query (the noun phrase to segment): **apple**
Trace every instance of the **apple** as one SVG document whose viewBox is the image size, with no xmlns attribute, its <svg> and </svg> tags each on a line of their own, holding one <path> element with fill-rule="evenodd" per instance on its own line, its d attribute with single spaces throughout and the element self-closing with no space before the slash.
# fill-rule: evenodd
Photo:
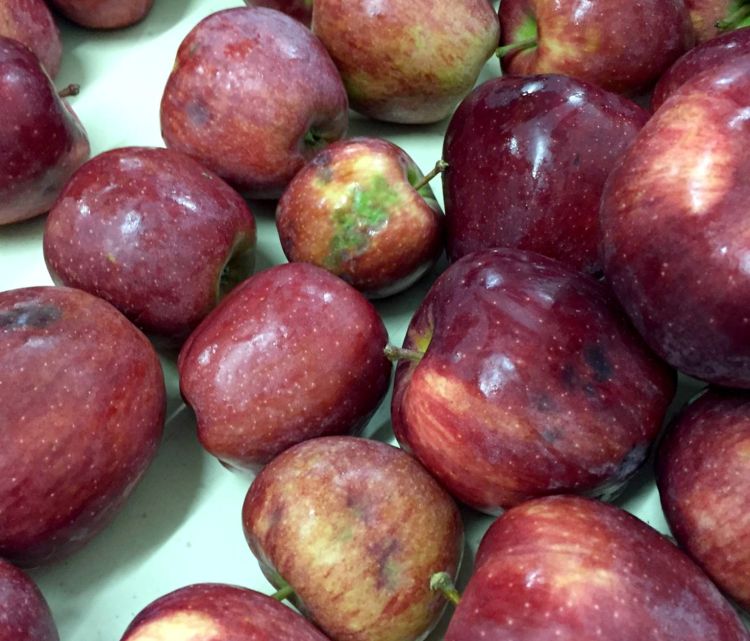
<svg viewBox="0 0 750 641">
<path fill-rule="evenodd" d="M 272 598 L 252 590 L 230 585 L 213 583 L 191 584 L 154 600 L 136 616 L 123 635 L 121 641 L 328 641 L 327 637 L 297 613 Z"/>
<path fill-rule="evenodd" d="M 59 641 L 59 635 L 49 607 L 35 583 L 23 572 L 5 560 L 0 559 L 0 641 Z"/>
<path fill-rule="evenodd" d="M 475 569 L 449 625 L 444 641 L 475 641 L 479 639 L 530 641 L 553 639 L 561 641 L 598 641 L 605 638 L 620 641 L 747 641 L 750 637 L 734 610 L 705 575 L 675 545 L 640 520 L 618 508 L 581 497 L 557 496 L 532 500 L 507 512 L 490 526 L 479 547 Z"/>
<path fill-rule="evenodd" d="M 81 26 L 93 29 L 118 29 L 133 25 L 143 19 L 149 12 L 153 4 L 153 0 L 50 0 L 53 6 L 59 10 L 64 16 Z"/>
<path fill-rule="evenodd" d="M 728 29 L 750 26 L 750 2 L 746 0 L 685 0 L 693 25 L 697 43 L 705 42 L 720 35 Z"/>
<path fill-rule="evenodd" d="M 167 149 L 128 147 L 106 152 L 85 163 L 69 181 L 48 216 L 43 238 L 45 261 L 55 282 L 85 290 L 109 301 L 145 332 L 173 343 L 181 343 L 228 291 L 252 272 L 256 237 L 255 221 L 243 198 L 217 176 L 183 154 Z"/>
<path fill-rule="evenodd" d="M 59 70 L 62 54 L 62 45 L 58 28 L 44 0 L 4 0 L 0 5 L 0 35 L 20 41 L 31 49 L 39 59 L 49 75 L 54 78 Z"/>
<path fill-rule="evenodd" d="M 750 172 L 750 121 L 746 112 L 750 101 L 750 54 L 698 75 L 678 89 L 649 121 L 608 179 L 601 205 L 602 253 L 606 277 L 631 320 L 653 350 L 674 367 L 695 378 L 727 386 L 750 388 L 750 266 L 750 239 L 747 234 L 746 203 L 750 201 L 750 185 L 742 177 Z"/>
<path fill-rule="evenodd" d="M 334 143 L 322 151 L 293 178 L 279 202 L 276 211 L 276 223 L 284 253 L 290 261 L 307 262 L 329 270 L 372 298 L 388 296 L 406 289 L 435 264 L 443 250 L 443 215 L 433 193 L 416 164 L 403 149 L 383 139 L 361 137 Z"/>
<path fill-rule="evenodd" d="M 496 249 L 472 253 L 452 264 L 433 285 L 410 321 L 395 379 L 392 406 L 393 430 L 400 444 L 415 455 L 457 499 L 490 514 L 540 495 L 575 492 L 612 499 L 642 463 L 659 430 L 675 388 L 674 374 L 650 353 L 626 321 L 604 284 L 541 255 L 512 249 Z"/>
<path fill-rule="evenodd" d="M 383 2 L 340 0 L 314 0 L 312 29 L 329 51 L 342 76 L 353 108 L 366 116 L 384 121 L 415 124 L 437 122 L 449 116 L 458 102 L 473 86 L 482 68 L 497 46 L 499 35 L 499 23 L 488 0 L 458 0 L 436 3 L 430 0 L 390 0 Z"/>
<path fill-rule="evenodd" d="M 465 98 L 452 117 L 444 139 L 443 157 L 449 166 L 443 174 L 443 189 L 446 214 L 448 255 L 453 261 L 473 251 L 499 246 L 508 246 L 538 252 L 560 260 L 589 274 L 601 271 L 598 250 L 599 235 L 598 210 L 604 184 L 610 172 L 648 118 L 648 113 L 629 100 L 578 80 L 557 75 L 543 75 L 529 78 L 507 77 L 486 81 Z"/>
<path fill-rule="evenodd" d="M 649 89 L 676 59 L 693 46 L 694 36 L 689 14 L 683 0 L 636 0 L 632 2 L 577 0 L 502 0 L 499 10 L 502 38 L 499 53 L 504 71 L 512 75 L 562 74 L 590 82 L 610 91 L 628 94 L 639 94 Z"/>
<path fill-rule="evenodd" d="M 0 129 L 0 225 L 21 221 L 47 212 L 72 173 L 89 157 L 90 149 L 85 130 L 71 109 L 59 96 L 36 56 L 24 45 L 15 40 L 0 36 L 0 108 L 3 114 L 3 125 Z"/>
<path fill-rule="evenodd" d="M 162 134 L 167 146 L 192 156 L 251 198 L 277 198 L 297 171 L 326 144 L 344 136 L 348 125 L 348 105 L 345 90 L 338 72 L 321 42 L 296 20 L 272 9 L 240 7 L 217 12 L 202 20 L 181 43 L 162 98 L 161 107 Z"/>
<path fill-rule="evenodd" d="M 300 609 L 335 641 L 413 641 L 423 638 L 435 624 L 445 605 L 440 595 L 430 591 L 430 575 L 443 570 L 455 579 L 463 548 L 463 526 L 455 503 L 418 462 L 402 451 L 384 443 L 353 437 L 342 436 L 313 439 L 297 445 L 277 457 L 258 475 L 247 493 L 242 514 L 246 538 L 266 577 L 277 587 L 290 586 Z"/>
<path fill-rule="evenodd" d="M 250 6 L 262 6 L 280 11 L 296 19 L 309 27 L 311 24 L 313 0 L 245 0 L 245 3 Z"/>
<path fill-rule="evenodd" d="M 390 365 L 383 352 L 388 340 L 386 328 L 371 303 L 360 292 L 324 269 L 305 263 L 287 263 L 261 271 L 240 284 L 195 330 L 181 350 L 178 362 L 181 394 L 196 414 L 199 439 L 205 449 L 230 466 L 255 470 L 295 443 L 317 436 L 359 432 L 383 399 L 389 385 Z"/>
<path fill-rule="evenodd" d="M 0 455 L 0 556 L 20 565 L 38 565 L 62 558 L 84 545 L 108 523 L 131 492 L 153 458 L 161 438 L 165 409 L 165 389 L 160 363 L 150 342 L 110 304 L 83 291 L 60 287 L 35 287 L 0 292 L 0 435 L 3 444 Z"/>
</svg>

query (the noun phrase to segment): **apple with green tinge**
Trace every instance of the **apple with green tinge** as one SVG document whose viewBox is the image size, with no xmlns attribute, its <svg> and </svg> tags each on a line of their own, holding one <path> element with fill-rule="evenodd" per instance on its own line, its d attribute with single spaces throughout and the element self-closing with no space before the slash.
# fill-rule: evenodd
<svg viewBox="0 0 750 641">
<path fill-rule="evenodd" d="M 55 282 L 85 290 L 110 302 L 148 334 L 175 343 L 183 341 L 226 293 L 252 272 L 256 239 L 255 221 L 244 199 L 220 178 L 187 156 L 168 149 L 129 147 L 105 152 L 84 164 L 67 184 L 49 214 L 44 233 L 44 258 Z"/>
<path fill-rule="evenodd" d="M 697 42 L 701 43 L 716 37 L 729 30 L 750 26 L 750 2 L 746 0 L 685 0 L 692 21 Z"/>
<path fill-rule="evenodd" d="M 266 577 L 279 588 L 288 585 L 294 592 L 296 605 L 335 641 L 415 641 L 423 638 L 436 623 L 445 605 L 441 595 L 430 591 L 430 577 L 441 570 L 455 578 L 463 548 L 463 527 L 456 504 L 415 459 L 398 449 L 384 443 L 353 437 L 331 437 L 309 440 L 286 451 L 265 467 L 250 487 L 242 510 L 246 538 Z"/>
<path fill-rule="evenodd" d="M 482 68 L 497 47 L 499 36 L 499 22 L 488 0 L 456 0 L 436 3 L 431 0 L 389 0 L 373 2 L 366 0 L 314 0 L 312 22 L 312 29 L 329 51 L 341 74 L 353 108 L 365 115 L 378 120 L 412 124 L 436 122 L 448 116 L 463 96 L 472 88 Z"/>
<path fill-rule="evenodd" d="M 161 107 L 162 134 L 167 146 L 192 156 L 251 198 L 277 198 L 297 171 L 326 144 L 344 136 L 348 125 L 348 104 L 345 90 L 338 72 L 321 42 L 296 20 L 280 12 L 267 8 L 241 7 L 217 12 L 202 20 L 181 43 L 162 98 Z"/>
<path fill-rule="evenodd" d="M 5 560 L 0 559 L 0 641 L 60 641 L 57 629 L 48 605 L 35 583 L 23 572 Z"/>
<path fill-rule="evenodd" d="M 142 20 L 149 12 L 152 7 L 154 0 L 49 0 L 64 16 L 81 26 L 94 29 L 117 29 L 130 26 Z M 170 0 L 160 0 L 168 2 Z"/>
<path fill-rule="evenodd" d="M 0 35 L 20 41 L 31 49 L 39 59 L 50 77 L 54 78 L 59 70 L 62 54 L 62 45 L 58 28 L 44 0 L 4 0 L 0 5 Z"/>
<path fill-rule="evenodd" d="M 61 287 L 37 287 L 0 292 L 0 437 L 3 444 L 0 455 L 0 556 L 22 565 L 37 565 L 58 559 L 80 548 L 108 523 L 136 485 L 153 458 L 161 438 L 165 409 L 165 387 L 159 359 L 147 338 L 110 304 L 83 291 Z"/>
<path fill-rule="evenodd" d="M 294 18 L 309 27 L 311 25 L 313 0 L 245 0 L 245 3 L 250 6 L 262 6 L 280 11 Z"/>
<path fill-rule="evenodd" d="M 357 138 L 335 143 L 323 150 L 295 176 L 280 199 L 276 211 L 276 223 L 283 250 L 289 260 L 316 264 L 341 277 L 369 297 L 379 298 L 400 292 L 412 284 L 433 266 L 443 252 L 443 215 L 433 193 L 416 164 L 403 149 L 385 140 L 374 138 Z"/>
</svg>

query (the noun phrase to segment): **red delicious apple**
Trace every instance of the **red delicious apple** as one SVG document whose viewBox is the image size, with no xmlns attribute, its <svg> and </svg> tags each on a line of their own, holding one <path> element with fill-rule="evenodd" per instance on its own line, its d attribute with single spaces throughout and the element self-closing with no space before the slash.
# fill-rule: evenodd
<svg viewBox="0 0 750 641">
<path fill-rule="evenodd" d="M 132 25 L 143 19 L 149 12 L 153 4 L 153 0 L 50 0 L 53 5 L 70 20 L 82 26 L 94 29 L 117 29 Z"/>
<path fill-rule="evenodd" d="M 190 585 L 163 596 L 151 603 L 138 614 L 123 635 L 121 641 L 328 641 L 327 637 L 297 613 L 272 598 L 252 590 L 229 585 L 204 583 Z"/>
<path fill-rule="evenodd" d="M 311 440 L 291 448 L 272 461 L 253 482 L 242 509 L 246 538 L 266 577 L 277 586 L 290 585 L 301 609 L 335 641 L 413 641 L 423 638 L 434 625 L 443 609 L 443 598 L 430 591 L 429 582 L 433 573 L 443 570 L 455 578 L 463 547 L 463 526 L 455 503 L 417 461 L 402 451 L 384 443 L 351 437 L 330 437 Z"/>
<path fill-rule="evenodd" d="M 339 276 L 370 297 L 383 297 L 402 291 L 419 279 L 437 261 L 443 250 L 443 215 L 433 193 L 416 164 L 403 149 L 385 140 L 374 138 L 357 138 L 335 143 L 323 150 L 295 176 L 285 191 L 276 209 L 276 222 L 283 250 L 289 260 L 316 264 Z"/>
<path fill-rule="evenodd" d="M 246 4 L 252 6 L 262 6 L 280 11 L 296 19 L 309 27 L 311 24 L 313 0 L 245 0 Z"/>
<path fill-rule="evenodd" d="M 58 28 L 44 0 L 3 0 L 0 4 L 0 35 L 20 41 L 31 49 L 39 59 L 49 75 L 53 78 L 59 70 L 62 53 L 62 45 Z"/>
<path fill-rule="evenodd" d="M 750 239 L 747 233 L 747 204 L 750 200 L 750 183 L 743 178 L 750 173 L 750 116 L 750 56 L 745 55 L 717 68 L 706 71 L 680 87 L 649 121 L 608 179 L 601 206 L 602 252 L 606 276 L 633 323 L 652 348 L 673 366 L 694 377 L 714 383 L 745 388 L 750 386 Z"/>
<path fill-rule="evenodd" d="M 442 120 L 450 114 L 460 100 L 473 86 L 484 64 L 497 46 L 500 31 L 497 18 L 488 0 L 456 0 L 436 3 L 431 0 L 314 0 L 312 29 L 329 51 L 342 76 L 353 108 L 371 118 L 401 123 L 427 123 Z"/>
<path fill-rule="evenodd" d="M 584 498 L 561 496 L 532 500 L 507 512 L 489 528 L 478 550 L 475 571 L 452 618 L 444 641 L 511 641 L 599 641 L 603 639 L 622 641 L 747 641 L 750 637 L 733 609 L 704 574 L 677 547 L 646 524 L 618 508 Z"/>
<path fill-rule="evenodd" d="M 55 560 L 81 547 L 108 522 L 133 489 L 153 457 L 161 437 L 165 408 L 165 389 L 159 360 L 149 341 L 110 304 L 87 293 L 69 288 L 39 287 L 0 292 L 0 439 L 0 515 L 0 556 L 22 565 L 36 565 Z"/>
<path fill-rule="evenodd" d="M 380 403 L 389 386 L 390 366 L 383 353 L 387 340 L 386 328 L 372 305 L 357 290 L 327 271 L 307 263 L 288 263 L 259 272 L 237 287 L 190 336 L 179 357 L 180 388 L 184 398 L 196 413 L 199 439 L 206 449 L 225 463 L 242 468 L 256 468 L 295 443 L 317 436 L 355 432 L 362 428 Z"/>
<path fill-rule="evenodd" d="M 572 492 L 612 498 L 646 458 L 648 448 L 658 432 L 674 391 L 674 375 L 649 352 L 624 318 L 603 284 L 540 255 L 507 248 L 473 253 L 454 263 L 438 278 L 411 320 L 403 347 L 412 358 L 399 364 L 394 385 L 391 420 L 398 441 L 418 458 L 455 497 L 483 511 L 493 512 L 536 496 Z"/>
<path fill-rule="evenodd" d="M 449 166 L 442 177 L 446 214 L 448 255 L 453 260 L 473 251 L 499 246 L 509 246 L 534 251 L 559 259 L 577 269 L 591 273 L 600 272 L 598 211 L 602 190 L 609 173 L 648 118 L 647 112 L 625 98 L 571 78 L 553 75 L 528 78 L 509 77 L 491 80 L 477 87 L 462 103 L 453 115 L 445 136 L 443 156 Z"/>
<path fill-rule="evenodd" d="M 685 0 L 692 21 L 697 42 L 705 42 L 723 33 L 728 29 L 732 29 L 750 26 L 750 2 L 746 0 Z"/>
<path fill-rule="evenodd" d="M 252 272 L 256 237 L 255 222 L 245 200 L 222 180 L 187 156 L 168 149 L 129 147 L 106 152 L 85 163 L 68 183 L 50 212 L 44 234 L 44 256 L 51 275 L 56 282 L 88 291 L 109 301 L 146 332 L 181 343 L 228 291 Z"/>
<path fill-rule="evenodd" d="M 629 2 L 580 0 L 502 0 L 499 10 L 502 38 L 501 43 L 502 67 L 507 73 L 522 75 L 559 73 L 590 82 L 608 90 L 620 93 L 637 94 L 648 89 L 675 60 L 693 45 L 693 28 L 683 0 L 633 0 Z"/>
<path fill-rule="evenodd" d="M 275 10 L 263 8 L 234 8 L 215 13 L 202 20 L 181 43 L 174 68 L 166 85 L 161 104 L 162 135 L 168 146 L 191 155 L 251 197 L 277 197 L 294 175 L 320 148 L 344 135 L 348 124 L 348 104 L 341 78 L 323 45 L 299 22 Z"/>
<path fill-rule="evenodd" d="M 0 559 L 0 641 L 59 641 L 57 629 L 49 608 L 43 596 L 33 581 L 24 573 L 8 562 Z"/>
<path fill-rule="evenodd" d="M 90 151 L 85 131 L 73 112 L 59 96 L 36 56 L 24 45 L 14 40 L 0 37 L 0 109 L 3 115 L 3 125 L 0 129 L 0 226 L 33 217 L 48 211 L 60 191 L 75 170 L 88 158 Z"/>
</svg>

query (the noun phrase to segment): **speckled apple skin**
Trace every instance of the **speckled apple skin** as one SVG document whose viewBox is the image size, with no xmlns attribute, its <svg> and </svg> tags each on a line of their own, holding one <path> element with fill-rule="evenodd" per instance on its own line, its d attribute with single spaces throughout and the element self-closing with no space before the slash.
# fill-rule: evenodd
<svg viewBox="0 0 750 641">
<path fill-rule="evenodd" d="M 202 20 L 181 43 L 173 70 L 169 77 L 161 102 L 162 134 L 167 146 L 191 155 L 252 198 L 277 198 L 294 175 L 324 144 L 343 137 L 348 126 L 348 104 L 345 90 L 336 68 L 321 42 L 296 20 L 273 9 L 242 7 L 217 12 Z M 311 143 L 304 139 L 312 131 L 318 140 Z"/>
<path fill-rule="evenodd" d="M 43 237 L 45 262 L 55 282 L 82 289 L 109 301 L 145 332 L 180 343 L 218 303 L 220 279 L 223 267 L 233 253 L 241 249 L 249 256 L 244 275 L 250 276 L 256 239 L 255 221 L 244 199 L 217 176 L 183 154 L 167 149 L 128 147 L 105 152 L 84 164 L 67 184 L 48 216 Z"/>
<path fill-rule="evenodd" d="M 283 194 L 276 209 L 276 223 L 283 250 L 290 261 L 308 262 L 324 268 L 342 278 L 372 299 L 388 296 L 404 290 L 416 281 L 437 261 L 443 250 L 443 214 L 428 184 L 417 192 L 412 185 L 422 178 L 422 173 L 408 154 L 395 144 L 377 138 L 356 138 L 334 143 L 323 150 L 297 174 Z"/>
<path fill-rule="evenodd" d="M 451 620 L 444 641 L 476 641 L 483 638 L 494 641 L 605 641 L 747 641 L 750 637 L 731 605 L 688 557 L 655 530 L 628 513 L 613 506 L 580 497 L 558 496 L 530 501 L 507 512 L 490 527 L 480 544 L 474 573 Z"/>
<path fill-rule="evenodd" d="M 744 56 L 720 67 L 704 72 L 679 88 L 654 115 L 608 179 L 601 206 L 602 255 L 606 277 L 635 326 L 652 348 L 672 366 L 696 378 L 733 387 L 750 388 L 750 239 L 747 221 L 747 205 L 750 200 L 750 183 L 743 178 L 750 173 L 750 121 L 746 115 L 750 97 L 750 56 Z"/>
<path fill-rule="evenodd" d="M 570 492 L 613 498 L 646 458 L 675 390 L 675 375 L 650 353 L 624 318 L 604 285 L 551 259 L 521 250 L 499 249 L 470 254 L 452 265 L 439 277 L 412 318 L 403 347 L 425 353 L 419 362 L 402 361 L 397 368 L 392 405 L 392 422 L 397 441 L 414 454 L 456 498 L 490 514 L 537 496 Z"/>
<path fill-rule="evenodd" d="M 513 53 L 502 58 L 502 66 L 505 73 L 515 75 L 562 74 L 590 82 L 610 91 L 632 95 L 647 91 L 678 57 L 694 46 L 693 26 L 683 0 L 632 0 L 626 4 L 572 0 L 502 0 L 499 12 L 503 45 L 526 39 L 523 24 L 531 19 L 538 24 L 538 46 Z"/>
<path fill-rule="evenodd" d="M 722 391 L 716 389 L 704 394 L 687 407 L 671 427 L 660 447 L 657 465 L 657 483 L 665 515 L 676 539 L 725 593 L 732 597 L 746 610 L 750 610 L 750 549 L 747 543 L 750 538 L 750 418 L 750 392 Z"/>
<path fill-rule="evenodd" d="M 0 429 L 3 446 L 0 450 L 0 555 L 20 565 L 38 565 L 59 559 L 81 547 L 109 522 L 136 484 L 154 456 L 162 433 L 165 408 L 165 391 L 161 367 L 153 347 L 142 334 L 109 304 L 82 291 L 59 287 L 37 287 L 0 292 Z"/>
<path fill-rule="evenodd" d="M 178 362 L 182 395 L 196 413 L 199 439 L 206 449 L 224 462 L 237 467 L 256 469 L 292 444 L 317 436 L 358 432 L 381 402 L 388 388 L 391 367 L 383 352 L 388 340 L 386 328 L 374 307 L 360 292 L 327 271 L 307 263 L 287 263 L 255 274 L 231 292 L 194 332 L 181 350 Z"/>
<path fill-rule="evenodd" d="M 648 118 L 648 113 L 629 100 L 586 83 L 562 76 L 550 75 L 530 78 L 509 77 L 490 80 L 474 90 L 462 103 L 453 115 L 444 140 L 443 158 L 449 165 L 443 175 L 443 189 L 446 212 L 448 254 L 453 261 L 473 251 L 500 246 L 516 247 L 548 255 L 589 274 L 601 271 L 598 250 L 599 235 L 598 214 L 601 195 L 607 176 Z"/>
<path fill-rule="evenodd" d="M 437 3 L 430 0 L 313 0 L 312 30 L 324 43 L 340 72 L 346 86 L 352 108 L 371 118 L 392 122 L 417 124 L 435 122 L 445 119 L 474 84 L 482 68 L 498 45 L 500 24 L 488 0 L 457 0 Z"/>
<path fill-rule="evenodd" d="M 3 114 L 3 125 L 0 129 L 0 225 L 19 221 L 46 213 L 73 172 L 89 157 L 90 150 L 85 131 L 72 110 L 57 96 L 56 89 L 31 50 L 15 40 L 0 37 L 0 108 Z"/>
<path fill-rule="evenodd" d="M 277 10 L 283 12 L 309 27 L 310 27 L 312 18 L 312 8 L 313 0 L 245 0 L 245 3 L 250 6 L 261 6 Z"/>
<path fill-rule="evenodd" d="M 716 27 L 716 22 L 725 19 L 735 10 L 745 2 L 745 0 L 685 0 L 693 26 L 696 40 L 697 43 L 703 43 L 724 33 Z"/>
<path fill-rule="evenodd" d="M 438 620 L 446 601 L 428 588 L 431 575 L 444 570 L 455 578 L 463 547 L 463 526 L 455 503 L 418 462 L 402 451 L 384 443 L 352 437 L 329 437 L 310 440 L 286 451 L 269 464 L 254 481 L 243 505 L 243 521 L 246 538 L 265 575 L 275 584 L 281 576 L 295 591 L 298 604 L 305 613 L 335 641 L 413 641 L 424 638 Z"/>
<path fill-rule="evenodd" d="M 44 0 L 4 0 L 0 5 L 0 35 L 20 41 L 29 47 L 41 61 L 48 74 L 53 78 L 58 73 L 62 55 L 62 45 L 58 28 Z"/>
<path fill-rule="evenodd" d="M 69 19 L 82 26 L 94 29 L 118 29 L 133 25 L 146 17 L 153 5 L 153 0 L 50 0 L 51 4 L 55 7 Z"/>
<path fill-rule="evenodd" d="M 0 641 L 59 641 L 59 636 L 50 610 L 42 594 L 32 580 L 23 572 L 5 560 L 0 559 Z"/>
<path fill-rule="evenodd" d="M 126 630 L 121 641 L 329 641 L 325 635 L 290 608 L 270 597 L 249 589 L 223 584 L 202 583 L 190 585 L 158 598 L 140 612 Z"/>
</svg>

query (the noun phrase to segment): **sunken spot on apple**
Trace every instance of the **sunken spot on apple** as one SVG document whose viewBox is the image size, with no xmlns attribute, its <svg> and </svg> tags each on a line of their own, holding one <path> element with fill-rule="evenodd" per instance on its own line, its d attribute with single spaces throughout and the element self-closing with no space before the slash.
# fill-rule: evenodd
<svg viewBox="0 0 750 641">
<path fill-rule="evenodd" d="M 31 329 L 43 329 L 48 327 L 61 318 L 62 313 L 59 307 L 52 305 L 24 305 L 22 304 L 11 310 L 0 312 L 0 328 L 12 330 Z"/>
<path fill-rule="evenodd" d="M 193 99 L 186 104 L 185 108 L 185 112 L 190 122 L 196 126 L 202 126 L 208 124 L 211 120 L 211 115 L 210 111 L 204 102 L 198 99 Z"/>
<path fill-rule="evenodd" d="M 613 366 L 603 349 L 598 345 L 590 345 L 585 348 L 583 353 L 586 363 L 592 368 L 594 379 L 597 383 L 603 383 L 609 381 L 612 377 L 614 370 Z"/>
</svg>

